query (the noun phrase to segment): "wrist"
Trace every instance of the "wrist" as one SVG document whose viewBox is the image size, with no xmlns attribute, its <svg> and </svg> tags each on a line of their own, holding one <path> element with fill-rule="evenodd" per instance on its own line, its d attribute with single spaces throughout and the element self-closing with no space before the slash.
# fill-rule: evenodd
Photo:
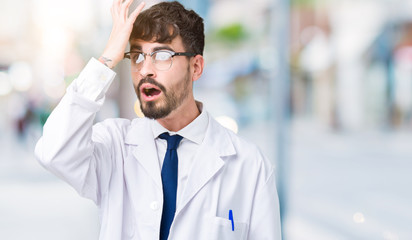
<svg viewBox="0 0 412 240">
<path fill-rule="evenodd" d="M 113 61 L 109 58 L 107 58 L 103 56 L 102 56 L 98 58 L 98 61 L 105 65 L 107 67 L 111 69 L 115 66 L 113 66 Z"/>
</svg>

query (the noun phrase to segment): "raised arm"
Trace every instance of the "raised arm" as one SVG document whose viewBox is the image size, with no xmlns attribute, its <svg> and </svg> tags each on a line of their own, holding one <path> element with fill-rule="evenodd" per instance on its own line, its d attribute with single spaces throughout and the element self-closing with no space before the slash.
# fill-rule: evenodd
<svg viewBox="0 0 412 240">
<path fill-rule="evenodd" d="M 132 0 L 121 1 L 115 0 L 112 7 L 113 27 L 109 40 L 102 56 L 110 60 L 100 61 L 92 59 L 68 88 L 67 92 L 50 116 L 44 126 L 42 136 L 36 145 L 35 154 L 40 163 L 46 168 L 70 184 L 83 196 L 89 198 L 98 203 L 100 195 L 105 191 L 113 165 L 112 153 L 113 144 L 121 140 L 118 133 L 113 133 L 113 129 L 120 127 L 111 125 L 109 129 L 103 123 L 93 127 L 95 116 L 104 102 L 106 92 L 116 74 L 109 68 L 115 66 L 122 58 L 134 21 L 144 6 L 142 2 L 134 12 L 127 17 L 128 10 Z M 106 63 L 105 67 L 102 63 Z"/>
</svg>

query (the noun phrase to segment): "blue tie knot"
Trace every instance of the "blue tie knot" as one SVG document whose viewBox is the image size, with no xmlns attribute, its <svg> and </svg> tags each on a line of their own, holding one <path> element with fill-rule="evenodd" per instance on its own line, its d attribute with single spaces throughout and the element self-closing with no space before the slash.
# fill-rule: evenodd
<svg viewBox="0 0 412 240">
<path fill-rule="evenodd" d="M 159 138 L 167 140 L 167 149 L 171 149 L 176 150 L 180 142 L 183 138 L 182 136 L 178 135 L 174 135 L 170 136 L 169 133 L 166 132 L 159 135 Z"/>
</svg>

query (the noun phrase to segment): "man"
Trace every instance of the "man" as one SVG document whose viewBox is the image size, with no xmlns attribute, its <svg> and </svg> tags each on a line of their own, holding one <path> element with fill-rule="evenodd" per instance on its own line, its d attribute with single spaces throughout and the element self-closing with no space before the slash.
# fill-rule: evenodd
<svg viewBox="0 0 412 240">
<path fill-rule="evenodd" d="M 242 239 L 269 240 L 280 239 L 279 206 L 275 183 L 274 167 L 261 154 L 257 148 L 218 124 L 203 108 L 202 104 L 194 99 L 192 85 L 202 74 L 204 64 L 203 53 L 204 44 L 203 21 L 194 11 L 189 11 L 177 2 L 160 3 L 140 13 L 145 4 L 141 4 L 127 17 L 128 10 L 132 0 L 115 0 L 112 7 L 113 29 L 106 47 L 99 60 L 92 59 L 74 82 L 69 86 L 66 94 L 46 122 L 42 136 L 36 147 L 36 155 L 42 165 L 72 185 L 81 195 L 94 201 L 99 207 L 101 214 L 100 239 L 108 240 L 121 239 L 168 239 L 185 240 Z M 111 70 L 123 57 L 130 58 L 133 84 L 145 117 L 131 121 L 124 119 L 109 119 L 93 126 L 95 114 L 103 104 L 105 93 L 116 74 Z M 123 54 L 128 42 L 130 42 L 130 52 Z"/>
</svg>

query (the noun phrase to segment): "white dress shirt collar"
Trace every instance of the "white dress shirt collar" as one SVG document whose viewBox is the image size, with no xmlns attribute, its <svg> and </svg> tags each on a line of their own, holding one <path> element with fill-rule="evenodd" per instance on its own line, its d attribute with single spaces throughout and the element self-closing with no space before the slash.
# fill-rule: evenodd
<svg viewBox="0 0 412 240">
<path fill-rule="evenodd" d="M 172 132 L 163 127 L 158 121 L 152 119 L 152 127 L 153 135 L 155 139 L 161 134 L 168 131 L 170 135 L 178 134 L 184 138 L 189 140 L 197 144 L 201 144 L 205 136 L 208 125 L 209 118 L 208 120 L 207 112 L 203 110 L 203 103 L 196 101 L 196 104 L 201 114 L 190 123 L 182 129 L 177 132 Z"/>
</svg>

